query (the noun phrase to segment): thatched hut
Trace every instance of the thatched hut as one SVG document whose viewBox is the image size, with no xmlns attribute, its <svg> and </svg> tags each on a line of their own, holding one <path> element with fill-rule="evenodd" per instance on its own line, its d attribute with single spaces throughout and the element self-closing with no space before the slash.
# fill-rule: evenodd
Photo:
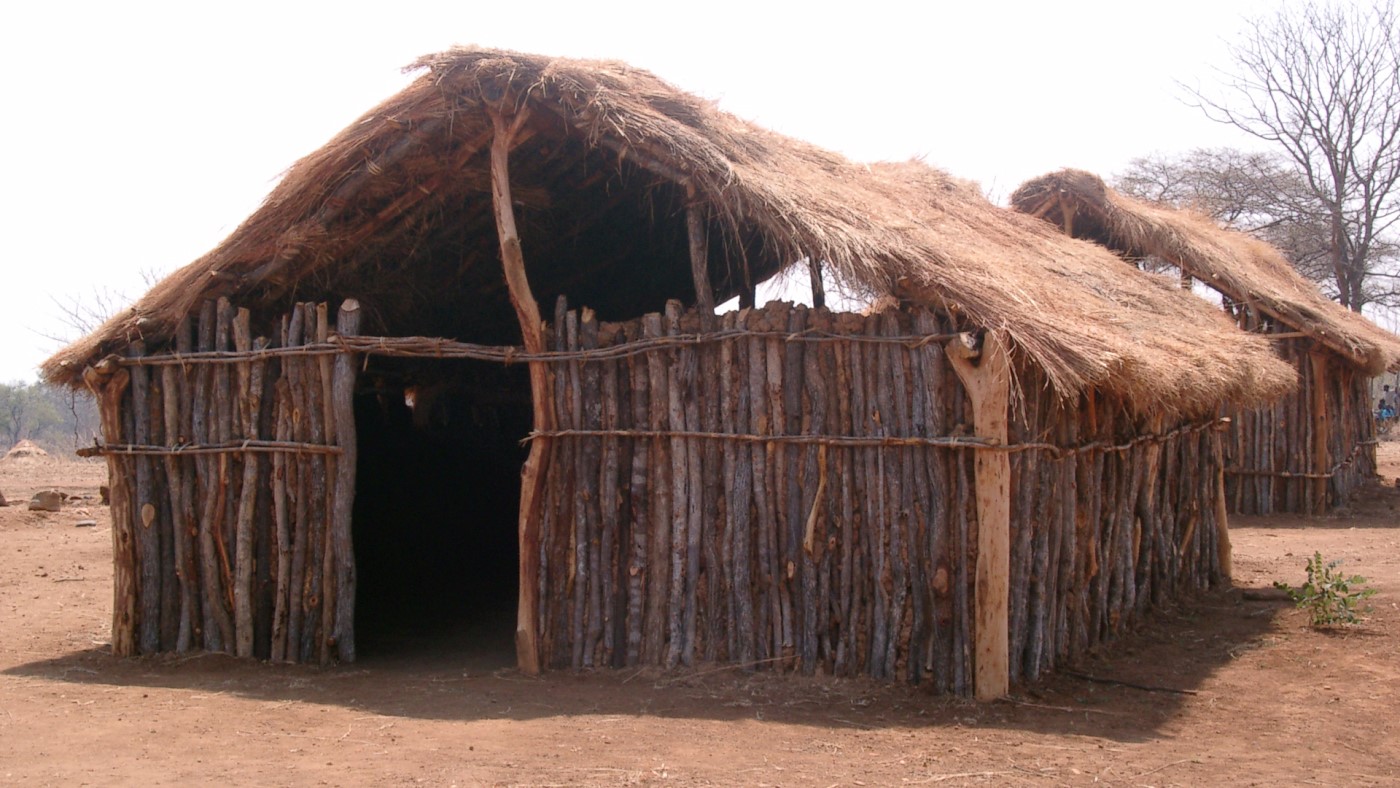
<svg viewBox="0 0 1400 788">
<path fill-rule="evenodd" d="M 111 471 L 116 568 L 114 650 L 120 654 L 206 648 L 277 660 L 352 660 L 388 600 L 392 618 L 442 622 L 463 609 L 513 608 L 520 667 L 675 665 L 702 661 L 926 681 L 939 690 L 990 696 L 1100 642 L 1162 602 L 1219 581 L 1228 569 L 1216 412 L 1223 402 L 1254 405 L 1287 390 L 1293 378 L 1260 338 L 1243 335 L 1217 310 L 1035 220 L 990 205 L 970 187 L 920 164 L 866 166 L 754 126 L 626 65 L 463 48 L 421 60 L 420 78 L 293 167 L 259 210 L 213 251 L 162 281 L 133 307 L 46 362 L 47 378 L 98 392 Z M 902 299 L 900 307 L 867 316 L 753 303 L 753 285 L 804 259 L 851 285 Z M 716 316 L 713 304 L 737 294 L 745 308 Z"/>
<path fill-rule="evenodd" d="M 1319 513 L 1344 503 L 1358 486 L 1375 476 L 1375 428 L 1369 378 L 1400 367 L 1400 338 L 1325 297 L 1314 284 L 1301 277 L 1276 248 L 1247 234 L 1222 227 L 1209 218 L 1184 210 L 1152 204 L 1117 193 L 1092 173 L 1067 169 L 1025 183 L 1012 196 L 1013 207 L 1051 223 L 1074 237 L 1099 243 L 1133 264 L 1149 258 L 1165 264 L 1179 276 L 1184 288 L 1197 281 L 1218 294 L 1225 311 L 1244 331 L 1267 337 L 1298 373 L 1300 388 L 1291 396 L 1262 407 L 1234 410 L 1226 443 L 1228 499 L 1232 510 L 1241 513 L 1302 512 Z"/>
</svg>

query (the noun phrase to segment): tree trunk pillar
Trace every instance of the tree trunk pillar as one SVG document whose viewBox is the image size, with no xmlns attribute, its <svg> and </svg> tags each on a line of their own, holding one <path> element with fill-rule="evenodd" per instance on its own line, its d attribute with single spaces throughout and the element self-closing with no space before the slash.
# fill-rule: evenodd
<svg viewBox="0 0 1400 788">
<path fill-rule="evenodd" d="M 110 507 L 114 562 L 112 629 L 112 652 L 115 657 L 136 656 L 137 595 L 135 549 L 132 518 L 130 476 L 118 455 L 106 453 L 110 494 Z M 108 362 L 100 362 L 96 368 L 90 366 L 84 373 L 85 381 L 98 403 L 104 443 L 110 445 L 123 443 L 121 401 L 130 381 L 130 374 L 126 369 L 115 368 Z"/>
<path fill-rule="evenodd" d="M 1312 386 L 1312 414 L 1314 439 L 1312 465 L 1315 474 L 1327 474 L 1330 469 L 1329 447 L 1330 443 L 1329 427 L 1330 423 L 1327 397 L 1328 381 L 1328 361 L 1326 353 L 1319 349 L 1308 353 L 1313 375 Z M 1314 509 L 1312 514 L 1326 513 L 1329 481 L 1325 475 L 1321 475 L 1314 479 Z"/>
<path fill-rule="evenodd" d="M 491 147 L 491 171 L 492 197 L 504 272 L 510 298 L 520 324 L 524 349 L 531 355 L 545 351 L 543 323 L 526 275 L 522 249 L 514 216 L 509 178 L 508 157 L 514 139 L 529 114 L 525 109 L 509 115 L 504 109 L 510 103 L 504 101 L 491 111 L 494 131 Z M 532 441 L 527 459 L 522 469 L 521 498 L 518 523 L 519 553 L 519 585 L 516 634 L 517 665 L 521 672 L 532 675 L 540 672 L 538 609 L 540 523 L 550 439 L 538 436 Z M 543 361 L 530 361 L 529 368 L 532 396 L 534 431 L 552 431 L 553 419 L 548 367 Z"/>
<path fill-rule="evenodd" d="M 1010 499 L 1010 457 L 1005 451 L 978 450 L 975 459 L 975 484 L 978 527 L 974 612 L 974 695 L 979 700 L 992 700 L 1005 696 L 1009 689 Z M 1008 441 L 1008 413 L 1010 382 L 1010 366 L 1006 349 L 994 335 L 986 334 L 979 352 L 967 334 L 949 343 L 948 358 L 967 391 L 973 407 L 975 435 L 1002 446 Z"/>
</svg>

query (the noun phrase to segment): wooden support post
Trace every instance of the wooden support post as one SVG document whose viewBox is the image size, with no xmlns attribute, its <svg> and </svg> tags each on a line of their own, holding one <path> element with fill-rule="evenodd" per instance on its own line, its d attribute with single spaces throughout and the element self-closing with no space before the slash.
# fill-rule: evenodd
<svg viewBox="0 0 1400 788">
<path fill-rule="evenodd" d="M 715 310 L 715 302 L 708 271 L 708 244 L 703 206 L 696 201 L 694 186 L 688 186 L 687 221 L 691 270 L 696 297 L 696 307 L 704 314 L 713 314 Z"/>
<path fill-rule="evenodd" d="M 1213 439 L 1216 449 L 1215 454 L 1217 466 L 1216 478 L 1216 520 L 1219 561 L 1219 570 L 1222 577 L 1228 582 L 1233 576 L 1232 546 L 1229 533 L 1224 464 L 1224 456 L 1220 434 L 1216 433 Z"/>
<path fill-rule="evenodd" d="M 352 532 L 352 515 L 356 483 L 357 441 L 354 412 L 354 395 L 357 367 L 357 355 L 343 352 L 335 357 L 332 385 L 331 408 L 334 415 L 336 441 L 342 452 L 337 459 L 330 524 L 330 539 L 333 551 L 334 578 L 327 577 L 325 583 L 334 583 L 336 604 L 334 622 L 326 622 L 339 659 L 352 663 L 356 657 L 354 630 L 355 597 L 357 584 Z M 336 323 L 336 334 L 343 337 L 359 334 L 361 313 L 358 300 L 348 298 L 340 307 Z"/>
<path fill-rule="evenodd" d="M 527 111 L 523 110 L 512 116 L 505 114 L 501 106 L 491 110 L 494 133 L 491 146 L 491 175 L 493 204 L 505 277 L 511 301 L 520 324 L 524 348 L 527 353 L 539 353 L 545 350 L 543 323 L 526 275 L 521 244 L 513 213 L 508 164 L 513 139 L 527 118 Z M 537 438 L 532 441 L 527 459 L 522 469 L 521 499 L 518 524 L 519 552 L 519 585 L 516 638 L 517 664 L 522 673 L 539 674 L 541 668 L 538 638 L 538 619 L 540 523 L 548 458 L 549 438 Z M 554 429 L 548 368 L 543 361 L 531 361 L 529 365 L 533 410 L 533 423 L 535 431 L 548 431 Z"/>
<path fill-rule="evenodd" d="M 1073 238 L 1073 226 L 1074 220 L 1077 210 L 1077 204 L 1062 193 L 1060 203 L 1064 234 Z"/>
<path fill-rule="evenodd" d="M 233 590 L 234 602 L 235 650 L 236 656 L 248 658 L 254 654 L 254 582 L 256 557 L 254 553 L 254 526 L 259 460 L 249 452 L 244 457 L 243 481 L 236 510 L 234 564 L 235 582 Z M 244 438 L 256 438 L 261 405 L 263 364 L 240 360 L 237 366 L 237 384 L 235 400 L 235 428 Z M 233 323 L 235 349 L 244 355 L 253 349 L 249 309 L 239 309 Z"/>
<path fill-rule="evenodd" d="M 129 470 L 117 455 L 107 454 L 114 563 L 113 586 L 114 597 L 112 619 L 112 654 L 123 657 L 136 655 L 136 630 L 137 606 L 135 551 L 131 514 L 132 496 L 130 486 Z M 130 372 L 101 361 L 98 366 L 86 368 L 83 378 L 98 402 L 104 442 L 110 444 L 120 443 L 130 438 L 122 434 L 121 401 L 130 381 Z"/>
<path fill-rule="evenodd" d="M 975 583 L 974 650 L 974 692 L 977 700 L 990 700 L 1005 696 L 1009 689 L 1010 474 L 1010 458 L 1004 451 L 977 451 L 975 462 L 976 509 L 978 522 L 978 547 Z M 948 345 L 948 358 L 967 391 L 973 407 L 974 431 L 979 438 L 1005 444 L 1008 438 L 1008 413 L 1010 382 L 1010 368 L 1006 350 L 994 335 L 987 334 L 979 352 L 966 341 L 953 340 Z"/>
<path fill-rule="evenodd" d="M 814 256 L 809 256 L 807 260 L 813 302 L 812 306 L 819 309 L 825 307 L 825 297 L 824 284 L 822 278 L 822 267 L 819 259 Z"/>
<path fill-rule="evenodd" d="M 1327 371 L 1328 361 L 1326 352 L 1320 347 L 1309 353 L 1313 376 L 1312 385 L 1312 399 L 1313 445 L 1312 472 L 1325 475 L 1330 469 L 1329 454 L 1329 412 L 1327 398 Z M 1314 506 L 1312 514 L 1326 513 L 1329 478 L 1320 477 L 1315 479 Z"/>
</svg>

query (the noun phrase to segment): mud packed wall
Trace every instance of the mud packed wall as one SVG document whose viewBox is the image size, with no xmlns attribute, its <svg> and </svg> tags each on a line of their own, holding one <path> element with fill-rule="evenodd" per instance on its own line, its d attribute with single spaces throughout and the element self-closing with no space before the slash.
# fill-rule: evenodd
<svg viewBox="0 0 1400 788">
<path fill-rule="evenodd" d="M 541 538 L 540 635 L 545 664 L 556 667 L 690 664 L 726 660 L 760 668 L 926 682 L 938 691 L 968 693 L 971 683 L 971 611 L 977 529 L 973 471 L 970 404 L 942 349 L 956 327 L 923 310 L 863 316 L 776 305 L 703 319 L 673 307 L 627 324 L 597 324 L 587 312 L 558 314 L 551 340 L 565 355 L 551 365 L 557 430 L 551 434 Z M 1103 397 L 1065 404 L 1053 398 L 1034 370 L 1019 370 L 1017 379 L 1029 395 L 1013 408 L 1013 444 L 1038 444 L 1012 453 L 1011 645 L 1013 678 L 1030 677 L 1112 636 L 1157 604 L 1218 581 L 1219 436 L 1205 425 L 1148 426 Z"/>
<path fill-rule="evenodd" d="M 1227 501 L 1231 511 L 1249 515 L 1282 512 L 1320 514 L 1347 503 L 1359 487 L 1375 477 L 1375 428 L 1368 379 L 1334 353 L 1318 349 L 1311 339 L 1288 339 L 1275 342 L 1280 354 L 1298 370 L 1299 384 L 1297 391 L 1267 407 L 1229 413 L 1232 423 L 1226 440 L 1227 464 Z"/>
</svg>

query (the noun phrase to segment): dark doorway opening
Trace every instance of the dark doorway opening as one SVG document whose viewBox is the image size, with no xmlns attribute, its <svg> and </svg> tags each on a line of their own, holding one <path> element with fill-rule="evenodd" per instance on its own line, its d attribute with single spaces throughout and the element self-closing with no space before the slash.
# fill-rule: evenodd
<svg viewBox="0 0 1400 788">
<path fill-rule="evenodd" d="M 517 518 L 521 468 L 528 450 L 520 442 L 530 431 L 532 415 L 527 369 L 483 362 L 461 361 L 426 362 L 376 359 L 363 375 L 356 407 L 359 455 L 353 528 L 358 578 L 356 618 L 357 645 L 363 658 L 427 656 L 448 653 L 489 666 L 514 664 L 513 640 L 518 586 Z"/>
</svg>

